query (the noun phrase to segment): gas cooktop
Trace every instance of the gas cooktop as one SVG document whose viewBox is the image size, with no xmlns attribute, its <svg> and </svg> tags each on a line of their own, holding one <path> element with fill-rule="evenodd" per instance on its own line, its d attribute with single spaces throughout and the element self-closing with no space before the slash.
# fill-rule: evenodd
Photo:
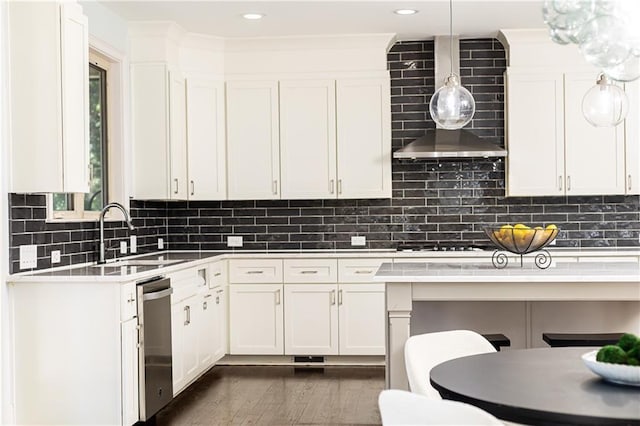
<svg viewBox="0 0 640 426">
<path fill-rule="evenodd" d="M 419 252 L 422 251 L 482 251 L 495 249 L 491 245 L 475 244 L 468 242 L 449 242 L 445 243 L 441 242 L 402 242 L 397 245 L 396 250 L 401 251 Z"/>
</svg>

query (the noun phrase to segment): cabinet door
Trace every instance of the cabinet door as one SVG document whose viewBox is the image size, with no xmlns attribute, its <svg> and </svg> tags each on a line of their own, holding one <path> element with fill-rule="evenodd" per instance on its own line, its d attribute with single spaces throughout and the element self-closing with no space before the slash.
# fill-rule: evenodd
<svg viewBox="0 0 640 426">
<path fill-rule="evenodd" d="M 282 183 L 281 188 L 281 197 L 287 199 L 336 198 L 336 173 L 335 82 L 331 80 L 306 80 L 304 81 L 281 81 L 279 97 L 280 101 L 280 159 Z"/>
<path fill-rule="evenodd" d="M 278 102 L 278 86 L 276 81 L 251 82 L 227 82 L 227 143 L 228 161 L 227 166 L 228 194 L 230 199 L 280 199 L 280 186 Z"/>
<path fill-rule="evenodd" d="M 629 98 L 630 106 L 628 115 L 625 121 L 625 140 L 626 172 L 626 193 L 635 195 L 640 194 L 640 80 L 626 84 L 626 91 Z"/>
<path fill-rule="evenodd" d="M 188 199 L 193 200 L 213 200 L 226 199 L 226 183 L 224 113 L 224 82 L 197 78 L 188 78 L 186 83 L 187 87 L 187 134 L 189 189 Z"/>
<path fill-rule="evenodd" d="M 194 379 L 199 372 L 198 341 L 200 334 L 198 327 L 199 321 L 201 321 L 198 308 L 199 297 L 192 296 L 179 303 L 172 305 L 172 354 L 173 364 L 172 368 L 174 396 L 178 394 L 190 381 Z"/>
<path fill-rule="evenodd" d="M 283 355 L 283 325 L 282 284 L 244 284 L 242 285 L 233 285 L 229 287 L 230 330 L 234 330 L 230 335 L 230 353 L 242 355 L 254 354 L 259 355 Z"/>
<path fill-rule="evenodd" d="M 61 3 L 61 52 L 63 143 L 64 183 L 64 192 L 89 192 L 89 187 L 89 86 L 88 65 L 89 61 L 88 22 L 79 5 L 71 3 Z"/>
<path fill-rule="evenodd" d="M 613 127 L 593 127 L 585 118 L 582 111 L 582 100 L 586 92 L 594 86 L 596 75 L 592 73 L 565 73 L 565 149 L 566 195 L 613 194 L 625 194 L 624 124 Z"/>
<path fill-rule="evenodd" d="M 6 2 L 7 28 L 7 66 L 11 76 L 10 85 L 11 98 L 8 104 L 12 114 L 7 114 L 11 127 L 11 177 L 10 192 L 88 192 L 88 43 L 87 20 L 78 4 L 54 2 Z"/>
<path fill-rule="evenodd" d="M 138 389 L 139 377 L 138 338 L 137 317 L 121 323 L 122 359 L 122 425 L 133 425 L 139 421 L 139 407 L 138 403 L 139 399 Z"/>
<path fill-rule="evenodd" d="M 227 300 L 226 296 L 227 294 L 226 287 L 219 287 L 215 289 L 215 325 L 213 329 L 214 342 L 213 351 L 213 362 L 215 363 L 227 354 L 228 327 L 227 314 Z"/>
<path fill-rule="evenodd" d="M 391 130 L 389 77 L 377 79 L 337 80 L 337 156 L 338 160 L 337 171 L 337 186 L 338 198 L 370 198 L 391 197 Z"/>
<path fill-rule="evenodd" d="M 340 355 L 385 355 L 385 284 L 340 284 L 338 297 L 339 301 L 340 347 Z"/>
<path fill-rule="evenodd" d="M 199 329 L 198 349 L 199 365 L 199 370 L 203 371 L 210 367 L 214 362 L 214 353 L 217 349 L 218 339 L 217 335 L 219 334 L 217 327 L 218 316 L 215 301 L 215 294 L 214 290 L 210 290 L 200 297 L 198 307 L 201 311 L 200 320 L 198 325 Z"/>
<path fill-rule="evenodd" d="M 170 134 L 170 199 L 186 200 L 188 192 L 187 172 L 186 117 L 186 97 L 185 80 L 179 73 L 171 71 L 169 74 L 170 83 L 169 96 L 170 122 L 169 120 Z"/>
<path fill-rule="evenodd" d="M 506 74 L 506 139 L 508 152 L 507 165 L 507 196 L 518 196 L 564 195 L 564 184 L 564 159 L 563 74 L 558 72 L 539 72 L 525 73 L 508 70 Z"/>
<path fill-rule="evenodd" d="M 284 289 L 285 315 L 285 355 L 338 355 L 338 319 L 337 284 L 285 284 Z"/>
<path fill-rule="evenodd" d="M 140 199 L 169 199 L 170 176 L 169 165 L 169 139 L 168 92 L 169 88 L 168 75 L 166 64 L 158 63 L 131 64 L 131 87 L 133 146 L 133 197 Z"/>
</svg>

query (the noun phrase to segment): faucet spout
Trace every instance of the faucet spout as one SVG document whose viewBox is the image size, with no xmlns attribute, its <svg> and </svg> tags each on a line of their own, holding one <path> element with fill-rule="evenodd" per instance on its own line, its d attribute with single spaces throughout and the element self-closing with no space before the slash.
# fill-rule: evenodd
<svg viewBox="0 0 640 426">
<path fill-rule="evenodd" d="M 105 254 L 104 231 L 104 221 L 105 215 L 108 210 L 112 208 L 117 208 L 122 212 L 128 227 L 130 231 L 136 230 L 132 223 L 131 218 L 129 214 L 125 208 L 121 204 L 116 202 L 112 202 L 104 206 L 100 213 L 99 218 L 99 258 L 97 262 L 99 264 L 105 264 Z"/>
</svg>

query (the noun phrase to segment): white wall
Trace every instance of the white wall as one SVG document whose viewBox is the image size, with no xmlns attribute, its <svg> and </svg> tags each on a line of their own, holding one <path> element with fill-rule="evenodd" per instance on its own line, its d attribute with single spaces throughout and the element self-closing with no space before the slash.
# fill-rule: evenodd
<svg viewBox="0 0 640 426">
<path fill-rule="evenodd" d="M 126 52 L 128 48 L 127 30 L 127 22 L 94 0 L 95 1 L 79 1 L 78 3 L 82 6 L 84 14 L 88 17 L 89 27 L 89 34 L 118 50 L 122 52 Z"/>
</svg>

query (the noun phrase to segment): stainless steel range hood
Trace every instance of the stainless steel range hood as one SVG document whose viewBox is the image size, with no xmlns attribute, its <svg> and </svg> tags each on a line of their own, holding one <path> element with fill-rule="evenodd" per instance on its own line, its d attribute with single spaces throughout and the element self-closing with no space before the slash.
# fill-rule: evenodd
<svg viewBox="0 0 640 426">
<path fill-rule="evenodd" d="M 481 138 L 467 130 L 453 130 L 437 129 L 429 132 L 424 136 L 415 140 L 404 147 L 394 152 L 392 157 L 402 159 L 439 158 L 491 157 L 506 157 L 507 151 L 495 143 L 483 138 Z"/>
<path fill-rule="evenodd" d="M 406 159 L 435 158 L 501 157 L 505 157 L 508 152 L 495 141 L 487 138 L 481 138 L 469 130 L 462 129 L 458 130 L 435 129 L 426 133 L 423 137 L 415 140 L 393 153 L 393 158 Z M 446 36 L 436 36 L 434 43 L 435 80 L 438 87 L 452 71 L 459 76 L 459 40 L 457 36 L 452 37 Z M 450 43 L 453 43 L 453 54 L 450 50 Z M 449 63 L 453 58 L 453 66 Z"/>
</svg>

